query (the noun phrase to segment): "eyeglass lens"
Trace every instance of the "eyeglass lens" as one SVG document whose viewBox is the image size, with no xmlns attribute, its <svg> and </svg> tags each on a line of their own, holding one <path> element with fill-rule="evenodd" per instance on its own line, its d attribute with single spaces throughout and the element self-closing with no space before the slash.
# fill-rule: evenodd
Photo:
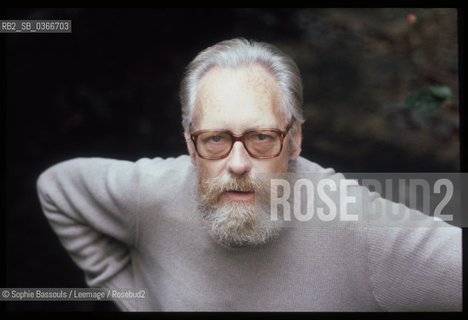
<svg viewBox="0 0 468 320">
<path fill-rule="evenodd" d="M 259 130 L 247 133 L 244 138 L 244 145 L 248 151 L 252 156 L 265 157 L 272 157 L 277 155 L 281 149 L 281 139 L 277 132 Z M 207 132 L 199 135 L 197 142 L 197 149 L 201 156 L 213 159 L 214 158 L 220 158 L 225 156 L 231 150 L 233 142 L 233 138 L 229 133 L 223 132 Z"/>
</svg>

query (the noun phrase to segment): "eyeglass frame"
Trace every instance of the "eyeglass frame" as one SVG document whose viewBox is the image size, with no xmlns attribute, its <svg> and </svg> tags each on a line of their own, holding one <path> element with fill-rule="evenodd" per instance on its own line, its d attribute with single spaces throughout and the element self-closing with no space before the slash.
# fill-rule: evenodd
<svg viewBox="0 0 468 320">
<path fill-rule="evenodd" d="M 244 148 L 251 157 L 258 159 L 271 159 L 277 157 L 281 154 L 283 147 L 283 143 L 286 136 L 289 131 L 292 127 L 294 123 L 293 119 L 287 126 L 284 131 L 279 129 L 273 128 L 256 129 L 248 130 L 243 133 L 239 135 L 234 134 L 229 130 L 201 130 L 191 133 L 190 136 L 195 148 L 197 155 L 201 158 L 207 160 L 220 160 L 226 158 L 231 152 L 235 142 L 239 141 L 243 143 Z M 257 132 L 262 132 L 266 131 L 275 133 L 279 135 L 281 146 L 280 144 L 280 149 L 276 155 L 266 157 L 256 156 L 251 153 L 246 146 L 244 141 L 246 136 L 250 133 Z M 232 141 L 231 146 L 227 152 L 222 157 L 212 158 L 205 157 L 201 155 L 198 151 L 197 144 L 197 140 L 200 135 L 205 133 L 226 133 L 231 136 Z"/>
</svg>

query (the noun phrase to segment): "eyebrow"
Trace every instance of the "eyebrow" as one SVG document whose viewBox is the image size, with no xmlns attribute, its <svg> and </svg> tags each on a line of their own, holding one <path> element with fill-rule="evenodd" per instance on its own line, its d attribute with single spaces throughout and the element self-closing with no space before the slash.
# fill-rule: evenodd
<svg viewBox="0 0 468 320">
<path fill-rule="evenodd" d="M 249 131 L 261 130 L 262 129 L 275 129 L 282 130 L 276 126 L 253 126 L 245 129 L 240 133 L 239 134 L 242 134 Z M 196 130 L 193 132 L 202 131 L 228 131 L 234 134 L 238 134 L 232 130 L 226 129 L 226 127 L 221 127 L 223 128 L 211 128 Z"/>
</svg>

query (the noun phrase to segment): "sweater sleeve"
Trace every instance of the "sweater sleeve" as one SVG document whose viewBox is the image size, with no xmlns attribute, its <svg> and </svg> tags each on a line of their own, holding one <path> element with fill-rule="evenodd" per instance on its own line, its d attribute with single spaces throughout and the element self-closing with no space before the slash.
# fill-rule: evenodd
<svg viewBox="0 0 468 320">
<path fill-rule="evenodd" d="M 136 234 L 136 224 L 138 212 L 138 196 L 139 176 L 138 163 L 100 158 L 79 158 L 60 163 L 48 169 L 41 174 L 37 182 L 37 189 L 42 209 L 52 228 L 55 232 L 75 263 L 85 272 L 85 280 L 90 287 L 97 287 L 114 276 L 130 264 L 129 246 L 133 245 Z"/>
<path fill-rule="evenodd" d="M 368 252 L 370 279 L 374 296 L 382 308 L 387 311 L 462 311 L 462 248 L 461 229 L 408 208 L 402 204 L 393 203 L 380 197 L 375 196 L 373 202 L 378 204 L 377 208 L 387 208 L 382 211 L 383 216 L 389 216 L 393 213 L 388 210 L 410 213 L 415 217 L 419 216 L 417 224 L 409 225 L 396 224 L 392 221 L 386 221 L 382 219 L 377 223 L 368 225 L 367 229 L 368 245 Z"/>
</svg>

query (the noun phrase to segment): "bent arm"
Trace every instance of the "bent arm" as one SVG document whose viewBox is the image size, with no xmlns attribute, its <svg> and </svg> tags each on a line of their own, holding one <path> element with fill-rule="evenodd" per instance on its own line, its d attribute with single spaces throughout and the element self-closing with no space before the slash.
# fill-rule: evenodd
<svg viewBox="0 0 468 320">
<path fill-rule="evenodd" d="M 121 271 L 130 263 L 129 246 L 133 246 L 136 233 L 136 224 L 138 212 L 138 194 L 139 176 L 136 163 L 100 158 L 79 158 L 60 163 L 50 168 L 41 174 L 37 182 L 38 194 L 44 214 L 63 245 L 75 263 L 84 271 L 87 284 L 92 287 L 101 285 Z"/>
</svg>

